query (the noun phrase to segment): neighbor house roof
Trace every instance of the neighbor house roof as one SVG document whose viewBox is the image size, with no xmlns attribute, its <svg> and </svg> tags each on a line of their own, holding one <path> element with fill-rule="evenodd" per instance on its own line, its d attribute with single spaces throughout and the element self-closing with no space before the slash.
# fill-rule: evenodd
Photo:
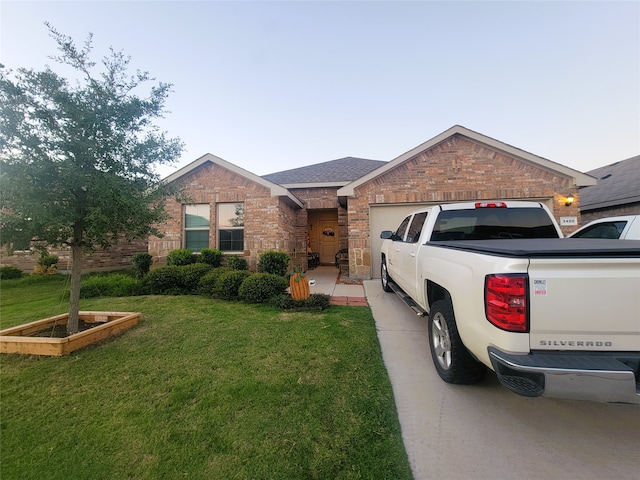
<svg viewBox="0 0 640 480">
<path fill-rule="evenodd" d="M 321 163 L 265 175 L 261 178 L 288 188 L 304 188 L 322 186 L 334 186 L 341 187 L 357 179 L 386 164 L 388 162 L 352 157 L 347 157 L 329 161 Z"/>
<path fill-rule="evenodd" d="M 286 188 L 282 186 L 267 180 L 211 154 L 206 154 L 175 172 L 163 180 L 168 183 L 175 181 L 196 170 L 207 163 L 211 163 L 216 164 L 236 174 L 263 186 L 271 191 L 271 197 L 283 196 L 291 203 L 301 208 L 304 206 L 303 202 L 290 192 Z"/>
<path fill-rule="evenodd" d="M 580 206 L 582 211 L 586 211 L 640 202 L 640 155 L 586 172 L 597 179 L 597 185 L 580 189 Z"/>
<path fill-rule="evenodd" d="M 458 134 L 480 143 L 484 144 L 493 149 L 536 165 L 540 167 L 563 175 L 572 178 L 574 185 L 579 186 L 595 185 L 596 181 L 593 177 L 555 162 L 545 159 L 481 134 L 461 126 L 456 125 L 424 143 L 421 144 L 375 170 L 347 185 L 341 188 L 337 192 L 339 196 L 353 196 L 356 188 L 383 174 L 419 154 L 445 141 L 451 137 Z"/>
</svg>

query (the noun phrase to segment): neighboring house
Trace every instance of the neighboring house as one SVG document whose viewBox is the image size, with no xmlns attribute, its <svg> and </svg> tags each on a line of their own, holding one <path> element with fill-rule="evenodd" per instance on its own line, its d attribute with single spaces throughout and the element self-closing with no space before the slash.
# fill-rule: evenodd
<svg viewBox="0 0 640 480">
<path fill-rule="evenodd" d="M 184 186 L 190 198 L 188 205 L 170 201 L 167 206 L 172 219 L 159 229 L 166 234 L 163 238 L 149 238 L 149 251 L 155 258 L 162 259 L 174 248 L 218 248 L 228 254 L 243 255 L 255 269 L 260 253 L 274 249 L 287 252 L 296 264 L 306 268 L 308 249 L 319 253 L 321 263 L 333 264 L 337 250 L 348 248 L 349 274 L 352 279 L 367 279 L 379 276 L 379 232 L 386 229 L 395 229 L 406 213 L 423 205 L 481 199 L 525 199 L 545 202 L 560 223 L 563 217 L 580 221 L 580 202 L 578 188 L 597 184 L 593 177 L 519 149 L 460 126 L 455 126 L 389 162 L 349 157 L 259 177 L 209 153 L 164 179 Z M 576 198 L 572 205 L 566 205 L 569 194 Z M 576 226 L 562 227 L 567 234 Z"/>
<path fill-rule="evenodd" d="M 587 173 L 597 179 L 597 185 L 580 188 L 580 205 L 582 224 L 605 217 L 640 214 L 640 155 L 595 169 Z"/>
</svg>

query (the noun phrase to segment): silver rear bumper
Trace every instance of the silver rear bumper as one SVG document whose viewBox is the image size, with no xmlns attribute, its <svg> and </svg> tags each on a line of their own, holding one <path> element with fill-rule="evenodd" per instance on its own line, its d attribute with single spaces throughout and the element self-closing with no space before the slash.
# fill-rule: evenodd
<svg viewBox="0 0 640 480">
<path fill-rule="evenodd" d="M 616 402 L 640 404 L 640 352 L 596 352 L 592 353 L 578 352 L 555 352 L 533 353 L 526 355 L 516 355 L 503 352 L 493 347 L 489 347 L 488 352 L 494 370 L 498 378 L 503 385 L 518 394 L 531 397 L 540 396 L 608 402 Z"/>
</svg>

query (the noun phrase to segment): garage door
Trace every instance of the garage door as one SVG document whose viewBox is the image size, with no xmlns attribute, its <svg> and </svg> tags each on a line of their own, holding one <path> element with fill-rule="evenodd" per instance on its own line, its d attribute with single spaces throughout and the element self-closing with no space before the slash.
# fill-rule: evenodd
<svg viewBox="0 0 640 480">
<path fill-rule="evenodd" d="M 370 224 L 370 234 L 372 273 L 372 278 L 380 278 L 380 269 L 381 265 L 380 252 L 382 241 L 379 234 L 384 230 L 395 230 L 403 219 L 410 213 L 416 210 L 432 204 L 399 204 L 394 205 L 379 205 L 371 206 L 369 214 Z"/>
</svg>

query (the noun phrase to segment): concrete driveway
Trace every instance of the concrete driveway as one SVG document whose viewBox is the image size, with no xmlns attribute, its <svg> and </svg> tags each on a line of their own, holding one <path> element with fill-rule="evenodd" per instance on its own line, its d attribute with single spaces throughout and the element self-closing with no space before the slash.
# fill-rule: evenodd
<svg viewBox="0 0 640 480">
<path fill-rule="evenodd" d="M 640 406 L 520 397 L 501 386 L 491 371 L 482 383 L 475 386 L 457 386 L 444 383 L 438 376 L 432 363 L 429 349 L 426 318 L 417 317 L 395 294 L 383 292 L 379 280 L 364 281 L 364 288 L 375 319 L 384 360 L 392 383 L 403 437 L 415 480 L 438 479 L 544 480 L 603 479 L 640 479 Z"/>
</svg>

